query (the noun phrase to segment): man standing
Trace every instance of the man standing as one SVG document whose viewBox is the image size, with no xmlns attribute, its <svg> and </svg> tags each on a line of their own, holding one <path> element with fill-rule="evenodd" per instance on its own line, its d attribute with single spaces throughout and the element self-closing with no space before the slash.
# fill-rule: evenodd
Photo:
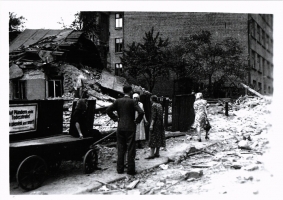
<svg viewBox="0 0 283 200">
<path fill-rule="evenodd" d="M 116 100 L 110 107 L 108 107 L 106 111 L 109 117 L 114 121 L 118 121 L 117 136 L 118 159 L 117 162 L 117 172 L 120 174 L 124 172 L 124 155 L 128 150 L 128 169 L 127 174 L 134 175 L 135 173 L 135 163 L 136 147 L 135 140 L 136 124 L 140 123 L 143 117 L 144 113 L 142 109 L 138 106 L 137 102 L 132 99 L 131 97 L 133 93 L 131 86 L 124 86 L 123 89 L 125 96 Z M 138 116 L 135 120 L 135 111 L 138 111 Z M 117 111 L 118 116 L 113 113 L 113 111 Z"/>
</svg>

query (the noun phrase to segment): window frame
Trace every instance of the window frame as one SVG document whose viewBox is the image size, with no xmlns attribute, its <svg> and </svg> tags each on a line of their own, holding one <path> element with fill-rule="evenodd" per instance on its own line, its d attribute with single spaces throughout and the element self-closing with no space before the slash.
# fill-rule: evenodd
<svg viewBox="0 0 283 200">
<path fill-rule="evenodd" d="M 250 24 L 250 28 L 251 36 L 254 37 L 255 37 L 255 24 L 256 24 L 254 20 L 252 19 Z"/>
<path fill-rule="evenodd" d="M 251 50 L 251 64 L 253 69 L 257 68 L 256 67 L 255 65 L 256 65 L 255 55 L 255 51 Z"/>
<path fill-rule="evenodd" d="M 120 76 L 123 71 L 123 67 L 122 63 L 115 63 L 115 74 L 116 76 Z"/>
<path fill-rule="evenodd" d="M 115 38 L 115 53 L 119 53 L 123 52 L 123 38 Z M 121 40 L 121 42 L 117 42 L 117 40 Z"/>
<path fill-rule="evenodd" d="M 62 82 L 62 80 L 58 79 L 51 79 L 49 80 L 48 81 L 48 98 L 51 97 L 50 92 L 49 82 L 53 82 L 53 92 L 54 96 L 51 98 L 60 97 L 63 95 Z M 58 97 L 56 94 L 56 81 L 59 81 L 60 85 L 59 86 L 60 90 L 60 94 Z"/>
<path fill-rule="evenodd" d="M 120 29 L 123 28 L 123 14 L 121 13 L 115 13 L 115 27 L 116 29 Z M 118 14 L 118 18 L 117 16 Z"/>
<path fill-rule="evenodd" d="M 257 33 L 256 38 L 259 43 L 260 41 L 260 31 L 261 33 L 260 27 L 261 26 L 257 25 L 257 30 L 256 35 Z"/>
<path fill-rule="evenodd" d="M 27 99 L 27 81 L 25 80 L 17 80 L 13 81 L 13 99 Z M 16 86 L 18 87 L 15 87 Z"/>
</svg>

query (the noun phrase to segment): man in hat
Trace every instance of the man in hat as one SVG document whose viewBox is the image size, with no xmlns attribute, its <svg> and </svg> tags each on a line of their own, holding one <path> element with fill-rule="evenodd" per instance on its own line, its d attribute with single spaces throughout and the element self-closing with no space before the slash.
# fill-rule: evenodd
<svg viewBox="0 0 283 200">
<path fill-rule="evenodd" d="M 118 121 L 117 135 L 117 145 L 118 153 L 117 168 L 117 172 L 120 174 L 124 172 L 124 155 L 128 150 L 128 167 L 127 174 L 133 175 L 136 173 L 135 168 L 135 163 L 136 147 L 135 140 L 136 124 L 139 124 L 142 119 L 144 114 L 143 110 L 139 107 L 137 102 L 131 98 L 132 94 L 133 94 L 131 86 L 124 86 L 123 89 L 125 96 L 116 100 L 112 105 L 108 107 L 106 111 L 109 117 L 114 121 Z M 135 111 L 139 114 L 135 120 Z M 118 116 L 112 112 L 117 111 Z"/>
</svg>

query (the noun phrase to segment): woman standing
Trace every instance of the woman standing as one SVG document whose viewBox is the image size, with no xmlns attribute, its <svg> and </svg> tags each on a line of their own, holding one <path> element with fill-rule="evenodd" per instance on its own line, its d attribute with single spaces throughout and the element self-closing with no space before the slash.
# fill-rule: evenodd
<svg viewBox="0 0 283 200">
<path fill-rule="evenodd" d="M 201 142 L 201 134 L 200 129 L 203 128 L 206 122 L 207 118 L 207 111 L 206 107 L 207 105 L 207 101 L 203 99 L 203 97 L 202 93 L 197 93 L 196 95 L 196 99 L 194 103 L 195 116 L 195 120 L 193 126 L 192 124 L 192 128 L 195 128 L 197 131 L 199 140 L 197 141 Z M 206 134 L 205 139 L 209 140 L 208 134 L 208 130 L 206 130 Z"/>
<path fill-rule="evenodd" d="M 145 124 L 147 124 L 148 123 L 146 118 L 144 114 L 142 121 L 138 124 L 137 123 L 136 130 L 136 142 L 138 147 L 141 148 L 141 142 L 145 140 L 146 140 L 145 128 Z M 144 111 L 143 105 L 140 101 L 139 102 L 140 98 L 139 94 L 135 93 L 134 95 L 133 93 L 133 98 L 138 104 L 140 108 Z M 135 114 L 135 117 L 139 116 L 138 115 L 137 111 Z"/>
<path fill-rule="evenodd" d="M 164 147 L 166 146 L 165 133 L 163 122 L 163 112 L 162 105 L 158 103 L 157 102 L 157 97 L 156 95 L 152 95 L 150 101 L 151 99 L 152 104 L 151 111 L 151 120 L 149 138 L 149 146 L 151 150 L 149 156 L 144 159 L 152 159 L 156 157 L 160 157 L 159 152 L 160 147 Z"/>
</svg>

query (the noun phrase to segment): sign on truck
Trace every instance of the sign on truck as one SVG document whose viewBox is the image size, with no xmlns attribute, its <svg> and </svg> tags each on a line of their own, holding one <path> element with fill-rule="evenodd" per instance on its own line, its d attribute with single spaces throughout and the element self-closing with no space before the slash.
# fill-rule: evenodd
<svg viewBox="0 0 283 200">
<path fill-rule="evenodd" d="M 16 134 L 26 132 L 36 131 L 37 129 L 37 117 L 38 107 L 37 103 L 32 103 L 28 104 L 14 104 L 10 105 L 9 110 L 9 129 L 10 135 L 12 134 Z"/>
</svg>

